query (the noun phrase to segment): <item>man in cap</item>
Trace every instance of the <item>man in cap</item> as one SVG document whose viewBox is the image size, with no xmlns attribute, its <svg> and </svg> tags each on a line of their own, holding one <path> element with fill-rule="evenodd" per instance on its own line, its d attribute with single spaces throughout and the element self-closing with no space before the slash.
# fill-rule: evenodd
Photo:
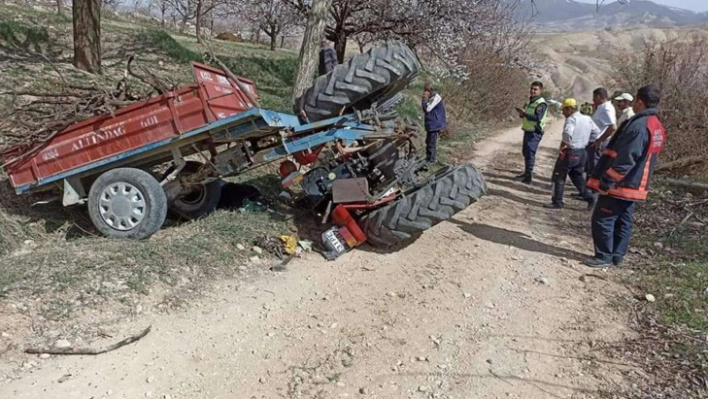
<svg viewBox="0 0 708 399">
<path fill-rule="evenodd" d="M 637 202 L 644 202 L 648 197 L 650 182 L 660 153 L 666 142 L 666 132 L 658 117 L 657 107 L 660 100 L 660 92 L 657 86 L 649 85 L 639 89 L 633 107 L 636 115 L 621 125 L 620 129 L 611 139 L 609 143 L 587 183 L 587 188 L 600 193 L 592 217 L 592 234 L 595 250 L 594 257 L 584 260 L 585 264 L 592 267 L 603 268 L 621 264 L 628 249 L 633 227 L 633 213 Z"/>
<path fill-rule="evenodd" d="M 552 179 L 553 189 L 552 202 L 544 205 L 545 208 L 560 209 L 564 207 L 563 197 L 566 178 L 569 177 L 580 193 L 580 198 L 586 200 L 592 209 L 594 197 L 586 188 L 584 171 L 587 152 L 586 148 L 592 135 L 600 135 L 600 130 L 590 117 L 579 112 L 578 105 L 575 99 L 569 98 L 562 103 L 562 112 L 566 119 L 563 132 L 559 155 L 554 168 Z"/>
<path fill-rule="evenodd" d="M 634 99 L 632 95 L 628 93 L 622 93 L 613 99 L 621 115 L 617 118 L 617 124 L 618 130 L 622 123 L 634 116 L 635 114 L 633 110 L 632 103 Z"/>
</svg>

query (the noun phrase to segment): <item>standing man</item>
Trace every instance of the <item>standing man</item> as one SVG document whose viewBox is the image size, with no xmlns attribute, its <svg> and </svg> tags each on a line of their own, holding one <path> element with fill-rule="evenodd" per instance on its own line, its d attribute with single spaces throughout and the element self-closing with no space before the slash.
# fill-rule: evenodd
<svg viewBox="0 0 708 399">
<path fill-rule="evenodd" d="M 319 55 L 319 76 L 326 74 L 332 70 L 338 64 L 338 60 L 336 52 L 327 39 L 324 36 L 321 41 L 321 49 Z"/>
<path fill-rule="evenodd" d="M 592 216 L 592 233 L 595 251 L 595 256 L 584 261 L 587 266 L 602 268 L 621 264 L 628 249 L 633 227 L 633 213 L 637 202 L 646 200 L 649 192 L 649 183 L 660 153 L 666 141 L 666 132 L 657 115 L 657 107 L 660 101 L 660 92 L 657 86 L 649 85 L 638 89 L 634 106 L 635 116 L 622 125 L 618 133 L 613 136 L 588 181 L 586 186 L 600 194 Z"/>
<path fill-rule="evenodd" d="M 544 205 L 545 208 L 560 209 L 564 207 L 563 196 L 566 179 L 568 175 L 579 192 L 579 197 L 587 201 L 591 210 L 594 203 L 594 196 L 587 191 L 584 172 L 587 153 L 586 148 L 592 134 L 599 135 L 600 131 L 591 118 L 578 110 L 578 105 L 575 99 L 570 98 L 563 101 L 562 111 L 566 119 L 563 131 L 560 153 L 555 165 L 552 178 L 553 189 L 552 202 Z"/>
<path fill-rule="evenodd" d="M 620 113 L 620 115 L 617 120 L 617 129 L 623 124 L 622 123 L 634 116 L 635 114 L 632 107 L 632 103 L 634 99 L 632 95 L 628 93 L 623 93 L 618 96 L 614 98 L 614 100 Z"/>
<path fill-rule="evenodd" d="M 442 97 L 436 91 L 430 81 L 425 83 L 422 98 L 422 106 L 424 114 L 424 123 L 427 134 L 426 139 L 426 160 L 430 163 L 437 162 L 437 142 L 440 132 L 444 130 L 447 126 L 446 113 Z"/>
<path fill-rule="evenodd" d="M 601 131 L 601 135 L 591 137 L 589 145 L 587 149 L 588 153 L 587 166 L 586 171 L 589 177 L 595 167 L 602 151 L 607 145 L 608 140 L 616 130 L 616 110 L 608 98 L 608 91 L 604 88 L 600 87 L 593 91 L 593 102 L 595 106 L 595 111 L 592 118 Z"/>
<path fill-rule="evenodd" d="M 516 108 L 520 118 L 523 118 L 522 127 L 524 135 L 522 152 L 525 160 L 525 172 L 515 177 L 520 181 L 526 184 L 531 184 L 533 171 L 535 164 L 535 156 L 539 145 L 544 133 L 546 123 L 548 107 L 546 101 L 542 96 L 543 83 L 536 81 L 531 84 L 529 101 L 524 108 Z"/>
</svg>

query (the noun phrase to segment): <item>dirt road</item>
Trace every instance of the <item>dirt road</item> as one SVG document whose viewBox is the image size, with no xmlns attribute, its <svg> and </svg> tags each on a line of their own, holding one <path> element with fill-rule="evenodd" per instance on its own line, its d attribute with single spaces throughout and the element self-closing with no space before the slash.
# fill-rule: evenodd
<svg viewBox="0 0 708 399">
<path fill-rule="evenodd" d="M 315 255 L 293 261 L 286 272 L 269 274 L 250 283 L 223 281 L 185 312 L 169 315 L 147 314 L 124 325 L 126 334 L 152 324 L 154 330 L 140 342 L 101 356 L 28 358 L 33 364 L 0 384 L 0 398 L 212 398 L 508 398 L 597 397 L 597 391 L 617 375 L 593 348 L 597 342 L 612 341 L 627 333 L 623 318 L 607 304 L 619 289 L 598 278 L 578 279 L 588 271 L 577 261 L 591 250 L 589 234 L 568 225 L 589 220 L 589 212 L 577 202 L 561 212 L 542 209 L 540 205 L 550 199 L 548 177 L 560 136 L 561 121 L 554 121 L 539 150 L 538 180 L 529 188 L 510 179 L 521 168 L 520 130 L 513 129 L 481 142 L 472 161 L 483 168 L 490 187 L 489 195 L 454 218 L 425 233 L 416 243 L 396 253 L 385 254 L 356 250 L 329 264 Z"/>
</svg>

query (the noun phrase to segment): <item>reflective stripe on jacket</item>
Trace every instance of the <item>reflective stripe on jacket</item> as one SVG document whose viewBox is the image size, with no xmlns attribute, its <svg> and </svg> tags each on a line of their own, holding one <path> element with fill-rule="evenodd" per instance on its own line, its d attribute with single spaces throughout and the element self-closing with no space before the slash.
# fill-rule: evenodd
<svg viewBox="0 0 708 399">
<path fill-rule="evenodd" d="M 664 128 L 658 118 L 656 109 L 647 109 L 624 122 L 618 132 L 614 134 L 587 182 L 587 187 L 597 192 L 621 199 L 635 201 L 645 201 L 648 195 L 650 183 L 659 155 L 665 144 L 667 135 Z"/>
<path fill-rule="evenodd" d="M 522 124 L 522 130 L 526 132 L 533 132 L 544 133 L 547 116 L 547 102 L 541 95 L 536 98 L 531 100 L 530 103 L 526 106 L 525 115 Z M 541 115 L 536 115 L 536 110 L 540 105 L 542 109 Z"/>
</svg>

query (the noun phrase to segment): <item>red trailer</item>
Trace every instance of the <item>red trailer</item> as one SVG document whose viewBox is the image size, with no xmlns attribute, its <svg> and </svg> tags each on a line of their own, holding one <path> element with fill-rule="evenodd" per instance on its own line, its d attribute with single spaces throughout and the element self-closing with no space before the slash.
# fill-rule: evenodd
<svg viewBox="0 0 708 399">
<path fill-rule="evenodd" d="M 83 171 L 92 170 L 103 165 L 115 167 L 124 162 L 133 162 L 138 158 L 150 157 L 151 146 L 161 147 L 160 143 L 180 138 L 186 133 L 194 131 L 211 123 L 243 112 L 253 107 L 248 98 L 236 85 L 228 79 L 223 71 L 196 63 L 192 63 L 198 84 L 183 88 L 140 103 L 136 103 L 116 111 L 114 115 L 107 114 L 92 118 L 73 125 L 61 132 L 49 143 L 37 151 L 22 153 L 23 148 L 18 146 L 10 149 L 3 154 L 4 162 L 10 162 L 7 169 L 12 184 L 18 193 L 34 189 L 69 176 L 81 175 Z M 241 83 L 256 96 L 255 84 L 250 80 L 239 78 Z"/>
</svg>

